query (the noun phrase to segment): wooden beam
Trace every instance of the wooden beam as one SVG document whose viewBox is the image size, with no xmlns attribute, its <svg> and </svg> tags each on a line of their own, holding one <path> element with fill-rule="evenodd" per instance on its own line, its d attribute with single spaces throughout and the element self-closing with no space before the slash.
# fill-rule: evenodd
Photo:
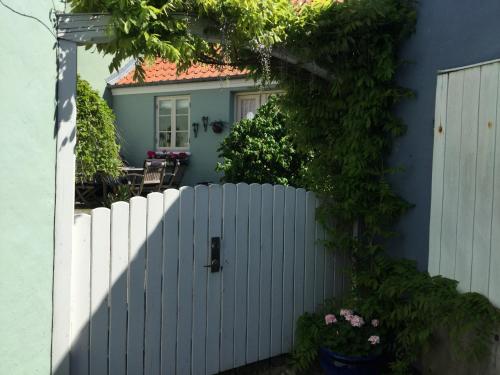
<svg viewBox="0 0 500 375">
<path fill-rule="evenodd" d="M 57 15 L 57 33 L 58 39 L 62 40 L 71 41 L 81 45 L 86 44 L 95 44 L 108 43 L 113 40 L 113 31 L 110 26 L 111 16 L 108 14 L 80 14 L 62 13 Z"/>
</svg>

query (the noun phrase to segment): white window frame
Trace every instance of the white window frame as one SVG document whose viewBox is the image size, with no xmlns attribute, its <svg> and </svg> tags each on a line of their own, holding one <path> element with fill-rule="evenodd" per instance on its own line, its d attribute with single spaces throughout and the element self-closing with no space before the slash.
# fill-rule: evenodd
<svg viewBox="0 0 500 375">
<path fill-rule="evenodd" d="M 191 101 L 189 95 L 185 95 L 183 96 L 164 96 L 156 97 L 155 112 L 156 125 L 155 126 L 155 144 L 156 150 L 167 151 L 177 151 L 181 152 L 190 150 L 191 142 Z M 160 101 L 170 100 L 174 101 L 174 105 L 172 107 L 171 116 L 171 144 L 175 145 L 177 129 L 176 131 L 176 108 L 175 101 L 186 99 L 188 100 L 188 147 L 159 147 L 160 131 L 160 120 L 159 122 L 160 114 Z"/>
<path fill-rule="evenodd" d="M 235 105 L 234 118 L 235 122 L 241 121 L 240 117 L 241 117 L 239 101 L 241 97 L 258 97 L 257 110 L 264 104 L 268 101 L 263 102 L 264 95 L 268 97 L 274 94 L 282 94 L 285 92 L 281 90 L 273 90 L 269 91 L 264 91 L 244 92 L 240 92 L 235 94 Z"/>
</svg>

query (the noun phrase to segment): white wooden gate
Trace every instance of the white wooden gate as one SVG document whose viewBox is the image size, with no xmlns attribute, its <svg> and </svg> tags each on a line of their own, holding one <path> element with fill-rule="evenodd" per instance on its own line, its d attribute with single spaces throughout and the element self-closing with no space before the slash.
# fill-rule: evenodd
<svg viewBox="0 0 500 375">
<path fill-rule="evenodd" d="M 500 60 L 458 69 L 441 72 L 438 77 L 437 84 L 432 182 L 432 196 L 430 226 L 429 272 L 433 275 L 439 274 L 458 280 L 460 290 L 478 292 L 490 298 L 493 303 L 500 307 L 500 131 L 498 127 L 500 123 Z"/>
<path fill-rule="evenodd" d="M 71 374 L 212 374 L 289 352 L 293 344 L 294 321 L 305 311 L 313 311 L 318 304 L 342 291 L 344 283 L 341 256 L 325 251 L 322 242 L 325 238 L 324 230 L 314 219 L 318 201 L 313 193 L 289 187 L 252 184 L 226 184 L 183 188 L 131 199 L 130 204 L 122 202 L 113 204 L 111 210 L 100 208 L 93 210 L 91 215 L 75 215 L 71 278 Z M 211 244 L 217 245 L 217 237 L 221 242 L 221 270 L 217 273 L 206 267 L 211 261 Z"/>
</svg>

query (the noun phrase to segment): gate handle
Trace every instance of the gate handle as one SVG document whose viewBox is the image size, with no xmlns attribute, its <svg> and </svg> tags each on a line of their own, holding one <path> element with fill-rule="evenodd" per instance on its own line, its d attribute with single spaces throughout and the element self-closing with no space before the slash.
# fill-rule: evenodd
<svg viewBox="0 0 500 375">
<path fill-rule="evenodd" d="M 209 265 L 205 265 L 204 267 L 206 268 L 210 268 L 211 272 L 211 273 L 215 273 L 220 272 L 221 268 L 220 263 L 220 237 L 212 237 L 211 240 L 211 260 Z"/>
</svg>

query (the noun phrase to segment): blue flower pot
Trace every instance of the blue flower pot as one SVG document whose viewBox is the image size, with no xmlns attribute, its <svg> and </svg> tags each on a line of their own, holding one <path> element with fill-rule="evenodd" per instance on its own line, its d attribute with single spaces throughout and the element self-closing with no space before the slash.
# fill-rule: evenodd
<svg viewBox="0 0 500 375">
<path fill-rule="evenodd" d="M 319 357 L 321 366 L 325 374 L 330 375 L 380 375 L 381 357 L 380 355 L 372 356 L 366 356 L 360 357 L 343 355 L 332 351 L 326 348 L 320 348 Z"/>
</svg>

